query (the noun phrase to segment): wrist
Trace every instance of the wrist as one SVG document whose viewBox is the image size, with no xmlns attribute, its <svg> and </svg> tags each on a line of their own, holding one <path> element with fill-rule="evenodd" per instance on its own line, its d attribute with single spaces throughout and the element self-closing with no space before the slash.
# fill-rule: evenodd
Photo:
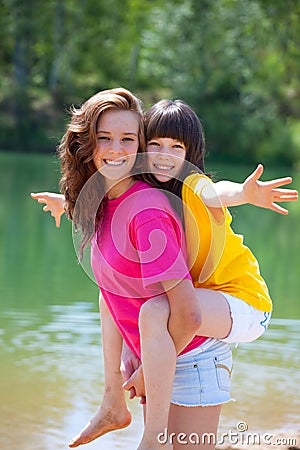
<svg viewBox="0 0 300 450">
<path fill-rule="evenodd" d="M 240 205 L 249 203 L 248 195 L 247 191 L 247 187 L 245 183 L 245 182 L 241 184 L 240 185 L 240 190 L 239 190 L 237 198 L 238 198 L 238 204 Z"/>
</svg>

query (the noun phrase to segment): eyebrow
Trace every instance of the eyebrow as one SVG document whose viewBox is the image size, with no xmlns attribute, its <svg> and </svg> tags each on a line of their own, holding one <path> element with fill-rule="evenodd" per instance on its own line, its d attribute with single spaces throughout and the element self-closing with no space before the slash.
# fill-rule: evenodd
<svg viewBox="0 0 300 450">
<path fill-rule="evenodd" d="M 133 132 L 123 132 L 120 134 L 127 135 L 132 135 L 137 136 L 137 133 Z M 97 134 L 101 133 L 106 134 L 111 134 L 110 132 L 102 130 L 97 130 L 96 133 Z"/>
</svg>

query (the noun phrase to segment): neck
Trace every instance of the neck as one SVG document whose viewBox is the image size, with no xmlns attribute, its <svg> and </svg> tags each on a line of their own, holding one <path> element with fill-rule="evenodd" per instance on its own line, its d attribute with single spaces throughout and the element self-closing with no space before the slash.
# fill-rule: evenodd
<svg viewBox="0 0 300 450">
<path fill-rule="evenodd" d="M 132 177 L 128 177 L 118 182 L 115 182 L 115 184 L 112 180 L 111 183 L 107 183 L 108 195 L 108 199 L 112 199 L 117 198 L 119 197 L 129 189 L 134 184 L 136 180 Z"/>
</svg>

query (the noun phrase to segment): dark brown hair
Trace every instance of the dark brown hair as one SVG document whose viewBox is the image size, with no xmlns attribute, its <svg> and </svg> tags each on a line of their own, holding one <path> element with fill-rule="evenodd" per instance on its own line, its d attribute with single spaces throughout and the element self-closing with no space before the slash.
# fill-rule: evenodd
<svg viewBox="0 0 300 450">
<path fill-rule="evenodd" d="M 146 141 L 148 142 L 153 139 L 158 138 L 168 138 L 175 139 L 181 142 L 185 145 L 186 151 L 185 163 L 177 177 L 167 182 L 160 182 L 151 174 L 147 174 L 146 179 L 153 186 L 171 192 L 181 199 L 182 184 L 184 180 L 190 173 L 194 172 L 205 173 L 204 161 L 205 155 L 205 139 L 202 125 L 197 115 L 188 104 L 181 100 L 161 100 L 148 109 L 145 115 L 145 119 Z M 173 206 L 182 218 L 182 211 L 178 209 L 178 205 L 182 203 L 176 201 L 177 205 L 174 204 L 174 196 L 170 196 Z"/>
</svg>

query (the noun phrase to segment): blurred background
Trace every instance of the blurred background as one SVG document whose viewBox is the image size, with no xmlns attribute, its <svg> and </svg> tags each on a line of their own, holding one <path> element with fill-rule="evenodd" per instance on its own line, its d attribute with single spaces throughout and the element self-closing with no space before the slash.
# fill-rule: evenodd
<svg viewBox="0 0 300 450">
<path fill-rule="evenodd" d="M 37 0 L 1 0 L 0 21 L 1 56 L 0 69 L 1 78 L 0 91 L 0 145 L 2 150 L 16 151 L 52 152 L 64 128 L 67 107 L 80 103 L 98 90 L 124 85 L 142 97 L 146 107 L 162 97 L 183 98 L 194 107 L 204 123 L 208 140 L 208 146 L 214 158 L 237 161 L 295 164 L 300 161 L 300 105 L 299 74 L 300 54 L 299 43 L 300 29 L 298 0 L 216 0 L 212 2 L 208 0 L 99 0 L 52 0 L 45 2 Z"/>
<path fill-rule="evenodd" d="M 128 88 L 142 98 L 145 108 L 161 98 L 182 98 L 195 109 L 205 127 L 208 153 L 207 168 L 219 178 L 242 182 L 260 161 L 265 165 L 264 180 L 290 175 L 294 178 L 291 188 L 300 189 L 300 2 L 296 0 L 123 0 L 26 0 L 1 0 L 0 5 L 0 341 L 1 351 L 0 394 L 0 435 L 4 448 L 30 450 L 66 449 L 68 441 L 94 413 L 101 400 L 103 381 L 97 287 L 86 275 L 76 260 L 70 222 L 64 218 L 60 229 L 56 229 L 54 222 L 30 197 L 30 192 L 57 191 L 60 169 L 55 152 L 68 120 L 70 106 L 79 104 L 98 90 L 120 86 Z M 220 430 L 236 429 L 237 422 L 246 421 L 250 431 L 299 430 L 300 319 L 299 284 L 300 265 L 299 202 L 287 206 L 290 215 L 284 216 L 250 206 L 237 207 L 232 212 L 234 229 L 245 236 L 245 241 L 257 257 L 274 302 L 274 312 L 270 327 L 263 338 L 234 350 L 235 365 L 232 393 L 238 402 L 224 407 Z M 142 431 L 141 405 L 134 401 L 131 405 L 135 421 L 128 429 L 103 437 L 85 448 L 135 448 Z"/>
</svg>

